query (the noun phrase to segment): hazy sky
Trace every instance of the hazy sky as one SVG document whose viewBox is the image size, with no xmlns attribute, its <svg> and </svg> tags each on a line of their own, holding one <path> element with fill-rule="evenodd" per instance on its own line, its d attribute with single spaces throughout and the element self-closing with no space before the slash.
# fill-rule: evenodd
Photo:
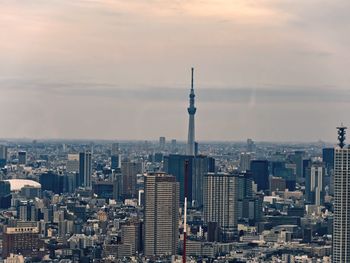
<svg viewBox="0 0 350 263">
<path fill-rule="evenodd" d="M 198 140 L 245 140 L 248 136 L 259 141 L 314 141 L 318 140 L 335 141 L 336 137 L 335 127 L 341 122 L 350 126 L 350 15 L 350 0 L 255 0 L 127 0 L 0 0 L 0 98 L 1 114 L 0 137 L 57 138 L 155 139 L 162 135 L 184 141 L 187 135 L 188 116 L 186 111 L 190 81 L 190 67 L 195 66 L 195 85 L 197 97 L 196 136 Z"/>
</svg>

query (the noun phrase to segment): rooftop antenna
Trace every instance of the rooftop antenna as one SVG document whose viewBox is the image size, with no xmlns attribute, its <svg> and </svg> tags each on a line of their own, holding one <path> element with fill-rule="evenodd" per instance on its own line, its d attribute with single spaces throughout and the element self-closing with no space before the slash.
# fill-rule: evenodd
<svg viewBox="0 0 350 263">
<path fill-rule="evenodd" d="M 195 89 L 194 88 L 194 69 L 192 66 L 191 71 L 191 90 Z"/>
<path fill-rule="evenodd" d="M 344 126 L 342 122 L 341 125 L 342 126 L 337 127 L 338 133 L 338 142 L 339 140 L 338 146 L 342 149 L 344 148 L 345 144 L 346 135 L 346 131 L 347 127 Z"/>
</svg>

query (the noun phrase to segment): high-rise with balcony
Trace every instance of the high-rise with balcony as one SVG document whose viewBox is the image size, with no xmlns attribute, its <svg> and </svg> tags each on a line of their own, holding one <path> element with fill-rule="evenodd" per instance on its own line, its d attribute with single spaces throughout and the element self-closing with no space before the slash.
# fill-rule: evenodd
<svg viewBox="0 0 350 263">
<path fill-rule="evenodd" d="M 204 176 L 203 196 L 204 210 L 204 220 L 205 224 L 216 223 L 220 229 L 221 241 L 231 241 L 235 239 L 237 234 L 238 205 L 237 202 L 237 187 L 238 181 L 236 176 L 232 174 L 222 173 L 209 173 Z"/>
</svg>

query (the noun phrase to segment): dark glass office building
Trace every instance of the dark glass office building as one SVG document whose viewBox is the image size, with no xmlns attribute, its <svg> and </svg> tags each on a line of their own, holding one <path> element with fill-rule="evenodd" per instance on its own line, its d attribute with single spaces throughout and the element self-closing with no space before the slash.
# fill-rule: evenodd
<svg viewBox="0 0 350 263">
<path fill-rule="evenodd" d="M 263 190 L 265 190 L 264 191 L 269 189 L 269 171 L 268 166 L 269 168 L 268 161 L 266 160 L 255 160 L 251 161 L 251 171 L 254 182 L 257 184 L 257 189 L 258 191 Z"/>
<path fill-rule="evenodd" d="M 189 202 L 192 202 L 192 191 L 189 189 L 192 189 L 192 180 L 194 172 L 194 156 L 182 155 L 178 155 L 172 154 L 168 156 L 164 156 L 164 172 L 170 175 L 171 175 L 175 176 L 176 180 L 176 181 L 180 183 L 180 202 L 183 202 L 184 198 L 184 189 L 185 167 L 185 161 L 189 161 L 189 171 L 187 185 L 188 193 L 187 197 Z"/>
<path fill-rule="evenodd" d="M 326 168 L 330 170 L 330 169 L 334 169 L 334 148 L 324 148 L 323 151 L 323 161 L 326 166 Z"/>
<path fill-rule="evenodd" d="M 183 155 L 171 154 L 168 156 L 164 156 L 164 172 L 171 175 L 175 176 L 178 183 L 180 183 L 180 202 L 183 202 L 184 198 L 184 188 L 185 166 L 185 161 L 188 160 L 189 162 L 189 171 L 187 185 L 188 195 L 187 195 L 189 203 L 193 201 L 194 206 L 199 207 L 203 205 L 203 179 L 205 175 L 209 172 L 215 172 L 215 160 L 214 158 L 202 155 L 195 156 Z"/>
</svg>

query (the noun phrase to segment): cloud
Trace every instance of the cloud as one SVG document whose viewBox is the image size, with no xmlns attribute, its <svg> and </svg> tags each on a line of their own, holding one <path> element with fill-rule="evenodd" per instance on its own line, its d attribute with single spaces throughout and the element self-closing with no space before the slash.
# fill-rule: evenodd
<svg viewBox="0 0 350 263">
<path fill-rule="evenodd" d="M 284 139 L 298 135 L 300 139 L 313 138 L 316 129 L 323 137 L 331 138 L 331 132 L 323 133 L 330 126 L 344 119 L 349 111 L 349 93 L 346 88 L 350 82 L 348 71 L 350 58 L 348 50 L 350 42 L 349 25 L 349 1 L 239 0 L 76 0 L 0 1 L 0 58 L 0 103 L 5 110 L 4 118 L 5 126 L 1 130 L 0 136 L 14 135 L 18 136 L 109 137 L 115 136 L 139 138 L 158 137 L 160 132 L 175 137 L 186 137 L 185 111 L 188 101 L 189 69 L 193 65 L 196 69 L 196 86 L 199 134 L 203 138 L 245 138 L 249 130 L 251 137 L 260 138 Z M 286 128 L 283 134 L 274 134 L 276 122 Z M 153 131 L 149 124 L 158 127 Z M 205 121 L 200 117 L 205 115 Z"/>
<path fill-rule="evenodd" d="M 76 83 L 52 82 L 46 82 L 42 80 L 23 81 L 3 79 L 0 83 L 2 91 L 25 92 L 28 94 L 35 93 L 41 93 L 50 96 L 61 96 L 82 98 L 85 97 L 100 98 L 139 102 L 156 101 L 183 102 L 187 100 L 189 89 L 185 87 L 172 87 L 166 86 L 162 87 L 150 86 L 133 86 L 129 88 L 122 87 L 118 84 L 108 83 L 74 82 Z M 222 87 L 218 86 L 208 87 L 209 86 L 195 88 L 197 96 L 196 99 L 202 103 L 248 103 L 253 100 L 256 103 L 324 103 L 345 103 L 350 102 L 350 91 L 332 86 L 293 86 L 284 84 L 280 85 L 275 85 L 235 87 Z"/>
</svg>

